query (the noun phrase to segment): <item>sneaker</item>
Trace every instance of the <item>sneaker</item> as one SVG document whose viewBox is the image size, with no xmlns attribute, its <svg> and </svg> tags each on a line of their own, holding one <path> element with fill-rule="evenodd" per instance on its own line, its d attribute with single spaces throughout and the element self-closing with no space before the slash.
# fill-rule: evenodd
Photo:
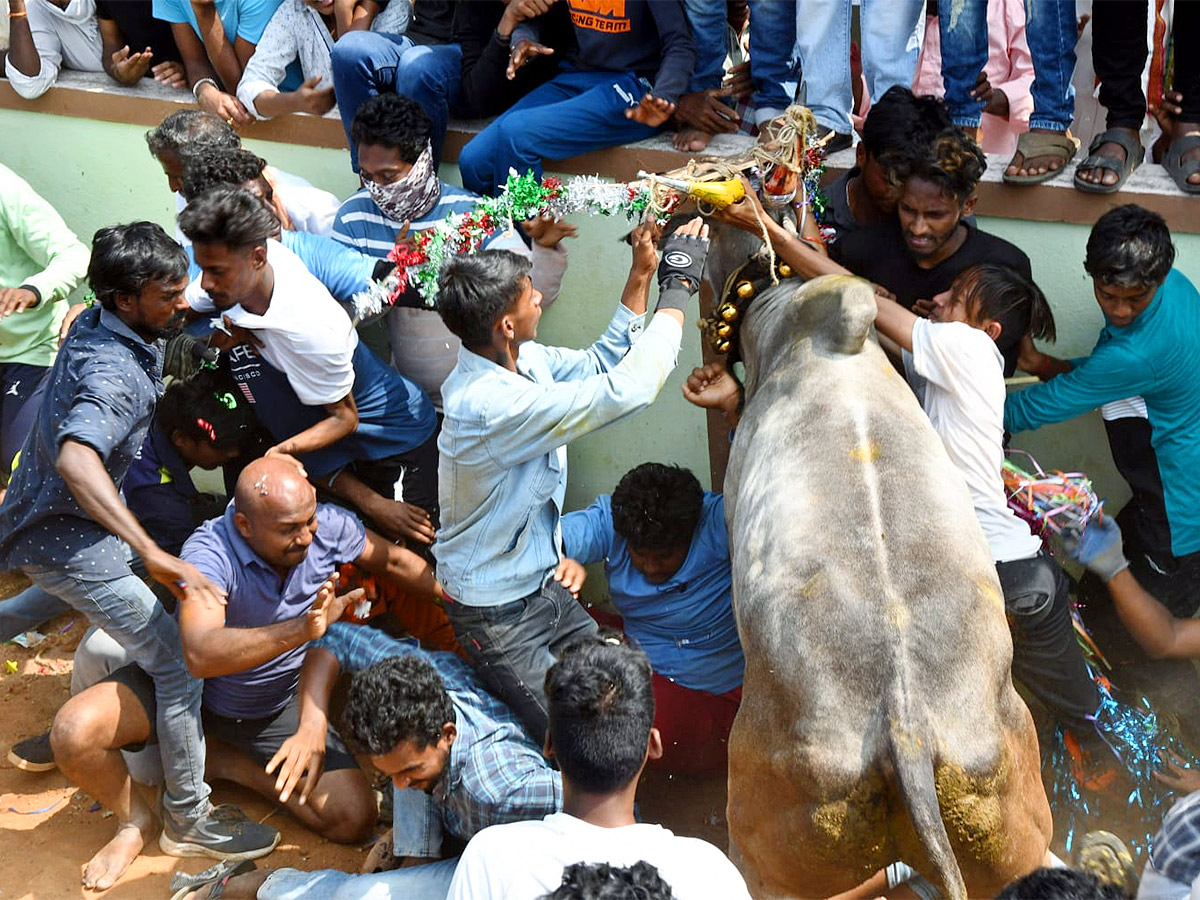
<svg viewBox="0 0 1200 900">
<path fill-rule="evenodd" d="M 275 828 L 249 821 L 239 809 L 230 804 L 211 808 L 208 814 L 182 830 L 172 822 L 170 816 L 163 815 L 163 827 L 159 839 L 160 848 L 166 854 L 178 857 L 208 857 L 220 860 L 239 860 L 256 859 L 271 853 L 281 837 Z"/>
<path fill-rule="evenodd" d="M 7 755 L 8 761 L 21 770 L 32 772 L 48 772 L 57 768 L 50 742 L 50 732 L 46 731 L 36 736 L 24 739 L 13 745 Z"/>
<path fill-rule="evenodd" d="M 1116 887 L 1125 898 L 1136 897 L 1139 884 L 1137 872 L 1132 856 L 1126 844 L 1114 834 L 1102 830 L 1087 832 L 1080 841 L 1076 851 L 1076 868 L 1093 875 L 1100 881 Z"/>
</svg>

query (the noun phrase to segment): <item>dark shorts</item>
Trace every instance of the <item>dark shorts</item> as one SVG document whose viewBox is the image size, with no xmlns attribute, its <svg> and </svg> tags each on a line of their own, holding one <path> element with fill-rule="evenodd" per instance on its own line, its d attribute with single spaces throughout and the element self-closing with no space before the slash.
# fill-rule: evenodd
<svg viewBox="0 0 1200 900">
<path fill-rule="evenodd" d="M 112 672 L 98 683 L 111 682 L 123 685 L 133 692 L 143 708 L 148 719 L 150 728 L 149 737 L 144 741 L 125 745 L 121 749 L 127 752 L 134 753 L 143 750 L 148 745 L 157 743 L 156 726 L 157 708 L 154 684 L 150 676 L 137 664 L 128 664 Z"/>
<path fill-rule="evenodd" d="M 286 740 L 296 733 L 299 723 L 299 695 L 293 695 L 286 706 L 275 715 L 258 719 L 241 719 L 222 716 L 204 708 L 202 714 L 205 734 L 207 738 L 221 741 L 250 757 L 265 767 Z M 357 762 L 333 727 L 328 727 L 324 771 L 333 771 L 358 768 Z"/>
<path fill-rule="evenodd" d="M 223 742 L 246 754 L 265 767 L 283 743 L 296 732 L 299 724 L 299 709 L 298 696 L 294 694 L 286 707 L 274 716 L 261 719 L 237 719 L 221 716 L 205 709 L 202 713 L 205 736 Z M 158 741 L 155 731 L 157 710 L 156 698 L 153 680 L 137 664 L 130 664 L 116 670 L 101 681 L 118 683 L 129 688 L 141 704 L 150 723 L 150 736 L 146 741 L 127 745 L 120 749 L 129 752 L 137 752 Z M 358 768 L 357 761 L 344 744 L 334 728 L 330 727 L 327 734 L 324 771 L 333 771 Z"/>
</svg>

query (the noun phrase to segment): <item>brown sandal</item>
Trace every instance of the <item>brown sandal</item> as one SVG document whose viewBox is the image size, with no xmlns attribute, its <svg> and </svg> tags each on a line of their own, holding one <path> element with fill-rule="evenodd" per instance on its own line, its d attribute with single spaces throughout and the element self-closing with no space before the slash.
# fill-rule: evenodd
<svg viewBox="0 0 1200 900">
<path fill-rule="evenodd" d="M 1058 176 L 1074 158 L 1080 147 L 1080 139 L 1069 136 L 1065 133 L 1026 132 L 1019 135 L 1015 153 L 1021 153 L 1022 165 L 1029 159 L 1046 156 L 1059 157 L 1063 162 L 1059 168 L 1050 170 L 1043 174 L 1023 175 L 1011 175 L 1007 173 L 1007 166 L 1002 178 L 1005 183 L 1017 185 L 1029 185 L 1041 183 Z"/>
</svg>

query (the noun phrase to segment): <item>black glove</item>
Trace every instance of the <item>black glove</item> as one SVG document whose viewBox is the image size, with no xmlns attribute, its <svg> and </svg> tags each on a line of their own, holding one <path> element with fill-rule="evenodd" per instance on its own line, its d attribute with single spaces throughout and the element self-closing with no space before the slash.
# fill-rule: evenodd
<svg viewBox="0 0 1200 900">
<path fill-rule="evenodd" d="M 662 256 L 658 270 L 659 298 L 657 310 L 670 308 L 685 310 L 689 300 L 700 288 L 702 274 L 709 247 L 709 238 L 675 232 L 663 242 Z"/>
</svg>

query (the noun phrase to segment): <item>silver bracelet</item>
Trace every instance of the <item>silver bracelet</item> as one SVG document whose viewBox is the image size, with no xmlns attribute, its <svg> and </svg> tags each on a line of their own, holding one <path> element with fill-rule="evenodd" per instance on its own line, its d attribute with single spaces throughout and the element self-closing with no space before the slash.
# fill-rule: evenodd
<svg viewBox="0 0 1200 900">
<path fill-rule="evenodd" d="M 199 101 L 198 90 L 203 84 L 207 83 L 211 84 L 220 91 L 219 86 L 213 77 L 203 77 L 196 81 L 191 88 L 194 98 L 197 102 Z"/>
</svg>

